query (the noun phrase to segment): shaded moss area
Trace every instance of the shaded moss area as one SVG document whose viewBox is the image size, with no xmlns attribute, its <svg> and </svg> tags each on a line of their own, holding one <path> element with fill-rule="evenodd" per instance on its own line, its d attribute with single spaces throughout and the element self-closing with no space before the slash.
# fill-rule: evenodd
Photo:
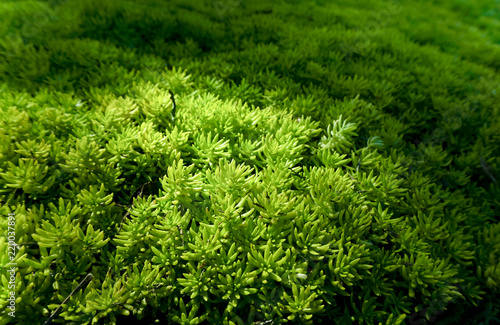
<svg viewBox="0 0 500 325">
<path fill-rule="evenodd" d="M 16 255 L 12 261 L 7 254 L 1 256 L 0 323 L 36 324 L 53 314 L 53 324 L 124 324 L 132 320 L 146 324 L 334 324 L 485 324 L 499 322 L 500 250 L 499 202 L 500 152 L 500 31 L 499 6 L 487 1 L 470 3 L 462 1 L 267 1 L 213 0 L 77 1 L 72 0 L 8 1 L 0 3 L 0 178 L 1 226 L 0 249 L 5 252 L 14 245 L 9 233 L 15 231 Z M 16 261 L 16 319 L 8 315 L 8 268 Z M 90 272 L 93 279 L 69 295 Z"/>
</svg>

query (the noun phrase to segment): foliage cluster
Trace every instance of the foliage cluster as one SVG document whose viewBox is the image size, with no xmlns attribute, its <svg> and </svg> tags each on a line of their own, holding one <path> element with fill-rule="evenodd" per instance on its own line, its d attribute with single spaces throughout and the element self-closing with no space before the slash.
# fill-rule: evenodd
<svg viewBox="0 0 500 325">
<path fill-rule="evenodd" d="M 11 0 L 0 3 L 0 67 L 0 228 L 6 234 L 8 213 L 15 213 L 18 269 L 16 319 L 7 316 L 7 237 L 0 236 L 1 257 L 0 323 L 35 324 L 48 317 L 90 272 L 94 278 L 66 302 L 54 319 L 55 324 L 115 324 L 127 317 L 151 322 L 187 324 L 304 324 L 321 323 L 398 324 L 461 317 L 474 313 L 471 324 L 498 320 L 500 277 L 499 174 L 500 167 L 499 56 L 498 9 L 481 0 L 473 9 L 460 1 L 356 1 L 225 1 Z"/>
</svg>

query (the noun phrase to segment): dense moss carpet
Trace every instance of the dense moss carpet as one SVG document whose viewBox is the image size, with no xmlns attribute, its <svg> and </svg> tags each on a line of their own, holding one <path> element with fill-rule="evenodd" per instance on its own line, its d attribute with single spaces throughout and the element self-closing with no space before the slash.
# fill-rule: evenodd
<svg viewBox="0 0 500 325">
<path fill-rule="evenodd" d="M 30 1 L 2 0 L 0 4 L 0 209 L 0 324 L 131 324 L 471 324 L 500 323 L 500 187 L 500 5 L 498 1 L 436 0 L 402 1 L 194 0 L 46 0 Z"/>
</svg>

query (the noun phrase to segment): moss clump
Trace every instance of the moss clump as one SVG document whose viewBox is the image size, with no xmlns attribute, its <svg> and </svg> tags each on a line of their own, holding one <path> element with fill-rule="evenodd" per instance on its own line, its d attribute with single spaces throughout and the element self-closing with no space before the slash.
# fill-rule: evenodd
<svg viewBox="0 0 500 325">
<path fill-rule="evenodd" d="M 1 253 L 0 323 L 35 324 L 52 315 L 54 324 L 118 324 L 140 319 L 143 323 L 275 324 L 282 323 L 396 324 L 432 322 L 474 324 L 498 320 L 500 275 L 499 174 L 500 122 L 498 100 L 499 41 L 497 9 L 482 0 L 471 12 L 466 3 L 455 1 L 385 2 L 269 1 L 92 1 L 3 1 L 0 11 L 0 77 L 0 199 L 1 221 L 0 251 L 6 252 L 16 244 L 14 257 Z M 16 263 L 15 291 L 15 318 L 8 314 L 10 263 Z"/>
</svg>

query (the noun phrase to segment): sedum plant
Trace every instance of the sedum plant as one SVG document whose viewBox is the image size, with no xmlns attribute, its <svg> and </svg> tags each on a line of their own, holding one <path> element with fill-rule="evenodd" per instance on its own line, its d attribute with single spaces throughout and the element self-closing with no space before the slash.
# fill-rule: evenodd
<svg viewBox="0 0 500 325">
<path fill-rule="evenodd" d="M 452 322 L 458 317 L 467 324 L 499 320 L 500 230 L 498 223 L 498 71 L 495 23 L 484 0 L 473 12 L 474 18 L 460 19 L 469 10 L 464 3 L 362 1 L 358 4 L 290 1 L 239 3 L 200 1 L 64 1 L 8 1 L 0 7 L 0 54 L 0 228 L 6 234 L 13 225 L 6 216 L 15 215 L 15 260 L 0 254 L 0 324 L 14 323 L 117 324 L 128 322 L 171 324 L 413 324 L 437 321 Z M 16 318 L 7 315 L 11 261 L 18 264 L 12 284 L 16 294 Z M 413 13 L 414 7 L 444 22 L 435 33 L 426 17 Z M 0 248 L 5 253 L 12 243 L 2 234 Z M 41 11 L 47 19 L 34 20 Z"/>
</svg>

